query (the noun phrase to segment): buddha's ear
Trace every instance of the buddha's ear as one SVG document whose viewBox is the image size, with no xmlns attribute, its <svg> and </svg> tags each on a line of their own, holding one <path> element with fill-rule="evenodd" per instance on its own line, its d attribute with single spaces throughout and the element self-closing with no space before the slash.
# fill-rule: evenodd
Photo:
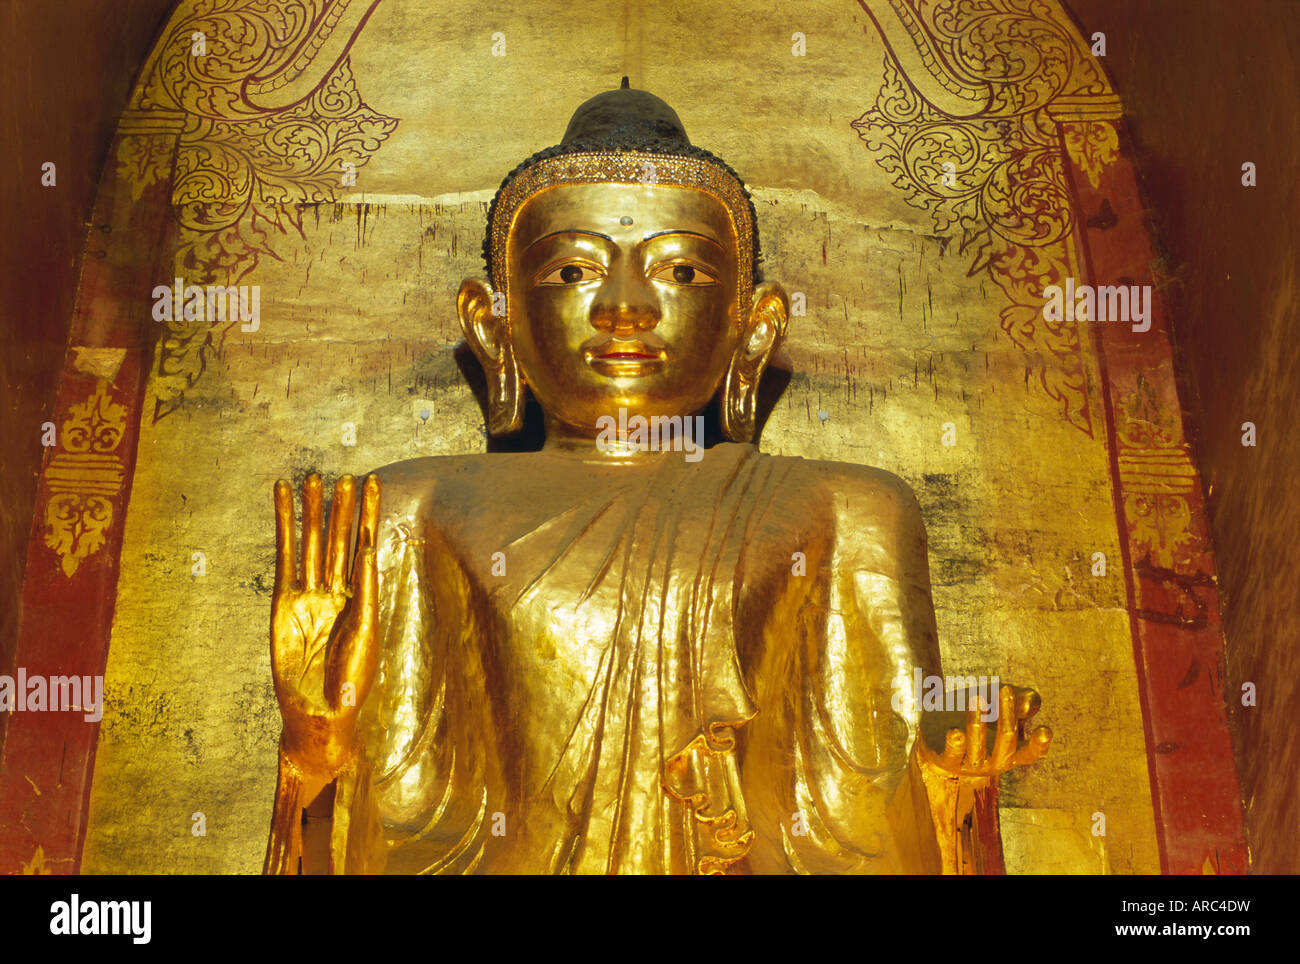
<svg viewBox="0 0 1300 964">
<path fill-rule="evenodd" d="M 523 383 L 509 341 L 509 330 L 505 311 L 496 309 L 504 304 L 504 298 L 493 291 L 489 284 L 479 279 L 470 278 L 463 281 L 457 297 L 457 308 L 463 334 L 471 350 L 479 361 L 485 374 L 488 391 L 488 431 L 494 435 L 507 435 L 522 429 L 525 395 Z"/>
<path fill-rule="evenodd" d="M 462 331 L 469 346 L 485 368 L 499 366 L 508 348 L 506 319 L 504 314 L 493 314 L 494 292 L 488 283 L 476 278 L 468 278 L 463 281 L 458 293 L 457 308 Z"/>
<path fill-rule="evenodd" d="M 758 385 L 762 375 L 785 334 L 789 310 L 788 298 L 780 284 L 769 282 L 760 285 L 755 289 L 752 308 L 741 333 L 741 339 L 733 355 L 725 381 L 721 407 L 723 432 L 731 441 L 750 442 L 754 435 Z"/>
</svg>

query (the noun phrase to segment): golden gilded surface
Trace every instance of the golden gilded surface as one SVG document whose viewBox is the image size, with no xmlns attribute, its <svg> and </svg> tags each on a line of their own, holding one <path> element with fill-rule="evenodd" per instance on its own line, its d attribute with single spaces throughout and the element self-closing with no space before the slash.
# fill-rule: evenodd
<svg viewBox="0 0 1300 964">
<path fill-rule="evenodd" d="M 768 282 L 746 304 L 737 297 L 740 255 L 751 243 L 747 205 L 726 205 L 708 188 L 618 182 L 635 153 L 608 159 L 608 182 L 587 155 L 588 183 L 539 184 L 502 218 L 512 227 L 494 253 L 493 274 L 515 295 L 496 313 L 485 282 L 464 281 L 459 302 L 464 337 L 489 372 L 489 406 L 513 410 L 526 385 L 548 416 L 542 452 L 410 460 L 366 478 L 350 587 L 346 573 L 356 484 L 346 475 L 337 485 L 326 532 L 319 476 L 304 481 L 302 560 L 295 554 L 290 487 L 276 484 L 278 566 L 272 620 L 272 663 L 283 723 L 281 775 L 267 869 L 296 873 L 301 818 L 325 782 L 346 773 L 372 802 L 370 813 L 336 803 L 354 830 L 331 852 L 330 871 L 557 873 L 894 872 L 958 868 L 957 827 L 974 806 L 973 789 L 1043 755 L 1051 734 L 1041 729 L 1021 747 L 1018 723 L 1037 710 L 1036 695 L 1019 705 L 1005 686 L 993 752 L 986 756 L 983 723 L 950 732 L 944 752 L 924 753 L 917 739 L 921 715 L 912 673 L 938 674 L 939 661 L 923 528 L 914 495 L 901 480 L 873 468 L 763 456 L 749 443 L 753 419 L 722 419 L 734 442 L 686 456 L 680 435 L 721 386 L 723 412 L 751 412 L 761 375 L 786 329 L 786 294 Z M 598 444 L 602 417 L 677 417 L 651 449 Z M 923 771 L 933 815 L 907 805 L 909 763 Z"/>
<path fill-rule="evenodd" d="M 688 158 L 641 153 L 634 155 L 571 154 L 543 160 L 513 179 L 498 201 L 494 219 L 489 228 L 493 261 L 499 264 L 505 264 L 507 243 L 522 202 L 541 189 L 588 183 L 656 185 L 690 187 L 705 192 L 726 206 L 737 237 L 750 237 L 753 228 L 748 201 L 736 180 L 711 164 Z M 752 290 L 753 254 L 751 249 L 743 246 L 737 249 L 738 261 L 736 275 L 738 304 L 747 304 Z M 503 291 L 509 299 L 508 286 Z"/>
<path fill-rule="evenodd" d="M 970 257 L 956 254 L 963 232 L 909 203 L 848 123 L 870 109 L 887 51 L 859 7 L 817 4 L 799 14 L 814 57 L 793 59 L 752 86 L 735 86 L 789 30 L 746 5 L 722 6 L 713 32 L 700 32 L 660 5 L 636 5 L 627 13 L 597 4 L 491 12 L 510 53 L 491 57 L 478 7 L 453 3 L 431 18 L 422 4 L 384 0 L 348 52 L 357 88 L 386 116 L 402 119 L 338 203 L 312 207 L 243 280 L 262 285 L 263 325 L 255 334 L 232 328 L 171 417 L 143 426 L 126 533 L 84 862 L 86 871 L 255 872 L 262 864 L 274 791 L 279 727 L 265 636 L 275 570 L 267 495 L 274 480 L 314 467 L 329 478 L 406 458 L 483 452 L 483 418 L 450 349 L 462 337 L 453 311 L 460 278 L 482 273 L 479 252 L 487 203 L 500 176 L 531 148 L 556 141 L 578 92 L 604 90 L 621 71 L 681 107 L 691 136 L 735 165 L 755 193 L 766 271 L 806 298 L 806 315 L 792 317 L 781 366 L 795 372 L 762 431 L 764 453 L 881 466 L 914 489 L 928 532 L 931 589 L 945 671 L 994 673 L 1038 689 L 1057 735 L 1050 756 L 1004 779 L 999 809 L 1009 872 L 1154 872 L 1158 866 L 1129 628 L 1118 565 L 1106 579 L 1089 573 L 1092 552 L 1120 558 L 1104 442 L 1081 431 L 1079 391 L 1044 391 L 1038 377 L 1070 381 L 1051 344 L 1004 328 L 1008 298 L 992 275 L 969 275 Z M 1087 342 L 1077 347 L 1084 395 L 1096 384 L 1096 361 Z M 147 388 L 147 409 L 179 398 L 156 371 Z M 540 76 L 566 90 L 563 102 L 537 101 Z M 1108 837 L 1090 835 L 1090 816 L 1105 811 Z M 988 36 L 1020 49 L 1004 29 L 989 21 Z M 191 832 L 196 811 L 207 815 L 207 836 Z M 566 28 L 572 15 L 591 27 L 577 36 Z M 945 423 L 955 426 L 957 445 L 941 444 Z M 197 550 L 208 559 L 202 576 L 191 561 Z M 484 119 L 484 92 L 497 109 Z M 997 166 L 994 154 L 970 171 Z M 351 783 L 338 791 L 365 800 Z"/>
</svg>

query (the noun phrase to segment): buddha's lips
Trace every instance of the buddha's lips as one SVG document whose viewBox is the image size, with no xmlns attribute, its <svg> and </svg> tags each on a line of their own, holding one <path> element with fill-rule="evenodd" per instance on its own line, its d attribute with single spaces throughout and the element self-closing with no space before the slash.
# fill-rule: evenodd
<svg viewBox="0 0 1300 964">
<path fill-rule="evenodd" d="M 643 373 L 658 367 L 665 361 L 665 352 L 660 345 L 653 343 L 659 339 L 625 339 L 610 337 L 599 337 L 584 345 L 584 354 L 589 364 L 619 367 L 641 368 Z M 625 374 L 633 374 L 638 373 L 629 371 Z"/>
</svg>

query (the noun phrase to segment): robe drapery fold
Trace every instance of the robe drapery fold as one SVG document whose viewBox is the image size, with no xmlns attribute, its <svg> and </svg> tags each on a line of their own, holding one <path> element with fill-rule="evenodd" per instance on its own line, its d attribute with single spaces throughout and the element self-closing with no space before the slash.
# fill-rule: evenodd
<svg viewBox="0 0 1300 964">
<path fill-rule="evenodd" d="M 915 727 L 888 710 L 889 682 L 912 669 L 899 663 L 898 574 L 867 560 L 873 571 L 842 571 L 829 518 L 792 519 L 791 507 L 825 504 L 818 493 L 781 499 L 816 480 L 793 469 L 826 464 L 763 456 L 751 445 L 722 445 L 695 464 L 669 453 L 631 471 L 583 478 L 581 471 L 546 475 L 546 498 L 530 509 L 526 478 L 483 498 L 509 500 L 513 510 L 493 517 L 454 512 L 481 477 L 461 459 L 446 495 L 428 486 L 429 465 L 404 480 L 400 463 L 385 480 L 379 551 L 383 647 L 378 677 L 360 717 L 364 760 L 345 797 L 367 800 L 386 841 L 388 872 L 465 873 L 714 873 L 749 869 L 756 841 L 767 850 L 753 870 L 843 869 L 894 868 L 883 811 L 873 801 L 901 778 Z M 772 613 L 782 617 L 756 634 L 738 619 L 743 574 L 769 578 Z M 862 614 L 855 584 L 889 583 L 880 611 Z M 861 654 L 827 657 L 825 647 L 845 645 L 844 629 L 867 632 Z M 791 545 L 807 549 L 812 564 L 805 579 L 789 579 Z M 492 456 L 493 480 L 512 467 L 527 469 L 529 456 Z M 746 794 L 761 804 L 763 826 L 755 827 Z M 784 821 L 800 810 L 806 838 Z M 335 867 L 362 866 L 346 860 L 338 839 Z M 350 833 L 373 832 L 353 813 Z M 767 568 L 745 553 L 773 553 Z M 761 671 L 788 678 L 755 681 Z M 764 653 L 743 663 L 740 652 Z"/>
</svg>

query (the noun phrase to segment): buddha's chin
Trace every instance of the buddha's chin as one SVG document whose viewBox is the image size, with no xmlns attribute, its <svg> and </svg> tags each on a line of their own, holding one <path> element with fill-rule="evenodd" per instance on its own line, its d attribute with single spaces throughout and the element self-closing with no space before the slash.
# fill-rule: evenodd
<svg viewBox="0 0 1300 964">
<path fill-rule="evenodd" d="M 689 417 L 707 408 L 717 389 L 704 394 L 699 384 L 682 385 L 675 379 L 670 365 L 639 376 L 626 376 L 621 369 L 617 375 L 599 375 L 594 367 L 589 367 L 585 373 L 569 372 L 567 378 L 541 384 L 530 382 L 530 390 L 550 422 L 583 432 L 598 432 L 606 419 Z"/>
</svg>

